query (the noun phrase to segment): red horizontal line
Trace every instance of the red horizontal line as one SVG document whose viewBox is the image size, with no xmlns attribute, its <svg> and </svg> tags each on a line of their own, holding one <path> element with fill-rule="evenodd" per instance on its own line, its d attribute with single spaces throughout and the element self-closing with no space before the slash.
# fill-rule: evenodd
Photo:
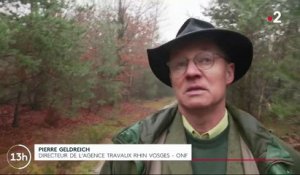
<svg viewBox="0 0 300 175">
<path fill-rule="evenodd" d="M 243 162 L 247 161 L 262 162 L 274 161 L 278 161 L 280 159 L 274 159 L 258 158 L 252 158 L 254 159 L 248 158 L 249 159 L 245 158 L 192 158 L 192 161 L 197 162 L 226 162 L 224 161 L 229 162 Z"/>
</svg>

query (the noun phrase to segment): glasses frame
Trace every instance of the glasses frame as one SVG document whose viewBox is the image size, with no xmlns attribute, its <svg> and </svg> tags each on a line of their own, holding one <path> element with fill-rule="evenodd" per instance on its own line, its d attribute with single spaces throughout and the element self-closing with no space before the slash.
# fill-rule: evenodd
<svg viewBox="0 0 300 175">
<path fill-rule="evenodd" d="M 207 70 L 212 68 L 214 66 L 216 58 L 223 58 L 226 62 L 228 60 L 226 56 L 223 54 L 215 52 L 207 51 L 201 51 L 196 54 L 195 55 L 192 59 L 189 59 L 185 57 L 181 58 L 175 58 L 178 59 L 185 59 L 187 62 L 186 61 L 184 69 L 183 71 L 177 70 L 174 68 L 175 66 L 176 65 L 172 66 L 172 61 L 168 61 L 166 64 L 169 68 L 170 72 L 172 72 L 176 74 L 177 75 L 184 75 L 186 72 L 190 62 L 191 60 L 195 66 L 196 66 L 199 71 L 203 70 Z M 198 56 L 202 53 L 206 53 L 211 55 L 210 58 L 212 58 L 212 62 L 209 66 L 205 67 L 198 64 L 200 63 L 196 61 L 197 56 Z"/>
</svg>

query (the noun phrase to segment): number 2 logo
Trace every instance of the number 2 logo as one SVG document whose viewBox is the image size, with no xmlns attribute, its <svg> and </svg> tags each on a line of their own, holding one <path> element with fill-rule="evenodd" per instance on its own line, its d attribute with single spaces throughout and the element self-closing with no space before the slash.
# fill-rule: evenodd
<svg viewBox="0 0 300 175">
<path fill-rule="evenodd" d="M 281 13 L 278 11 L 276 11 L 272 14 L 275 16 L 275 20 L 274 18 L 273 23 L 281 23 L 280 16 L 281 18 Z"/>
</svg>

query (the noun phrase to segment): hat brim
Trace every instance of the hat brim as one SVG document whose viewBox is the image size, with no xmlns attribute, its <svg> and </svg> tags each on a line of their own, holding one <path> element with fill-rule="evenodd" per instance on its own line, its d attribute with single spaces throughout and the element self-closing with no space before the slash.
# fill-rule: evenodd
<svg viewBox="0 0 300 175">
<path fill-rule="evenodd" d="M 207 39 L 211 40 L 217 44 L 220 48 L 230 59 L 235 65 L 235 70 L 234 83 L 238 80 L 246 73 L 250 66 L 252 61 L 253 53 L 253 47 L 251 42 L 248 38 L 241 34 L 230 30 L 219 29 L 211 28 L 213 29 L 208 29 L 190 33 L 184 35 L 176 38 L 156 48 L 147 50 L 149 63 L 150 67 L 157 78 L 168 86 L 172 86 L 169 74 L 169 69 L 166 63 L 169 59 L 170 52 L 172 48 L 179 43 L 183 41 L 190 40 L 196 40 Z"/>
</svg>

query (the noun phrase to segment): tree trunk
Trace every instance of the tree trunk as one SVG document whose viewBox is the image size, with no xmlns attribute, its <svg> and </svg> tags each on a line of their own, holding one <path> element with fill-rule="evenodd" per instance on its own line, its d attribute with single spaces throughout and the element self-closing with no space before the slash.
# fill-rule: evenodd
<svg viewBox="0 0 300 175">
<path fill-rule="evenodd" d="M 13 116 L 13 120 L 12 127 L 16 128 L 19 127 L 19 107 L 21 99 L 22 91 L 19 91 L 17 96 L 17 100 L 15 106 L 14 114 Z"/>
<path fill-rule="evenodd" d="M 263 82 L 262 84 L 261 93 L 259 98 L 258 109 L 257 119 L 260 120 L 262 120 L 262 109 L 263 111 L 262 107 L 265 105 L 263 103 L 265 95 L 265 89 L 267 85 L 267 82 Z"/>
</svg>

